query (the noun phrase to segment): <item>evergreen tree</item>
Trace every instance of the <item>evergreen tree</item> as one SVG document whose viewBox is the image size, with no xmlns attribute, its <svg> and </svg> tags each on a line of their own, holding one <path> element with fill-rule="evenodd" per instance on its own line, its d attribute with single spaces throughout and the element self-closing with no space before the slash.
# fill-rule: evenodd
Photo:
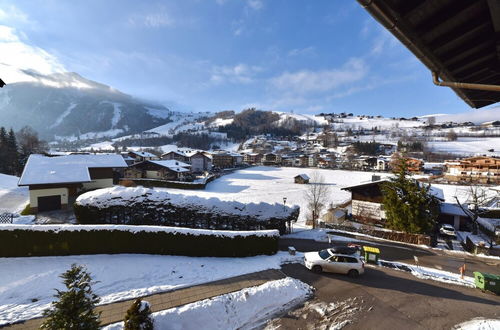
<svg viewBox="0 0 500 330">
<path fill-rule="evenodd" d="M 0 173 L 7 173 L 7 171 L 8 163 L 7 165 L 8 158 L 3 155 L 7 155 L 8 152 L 7 147 L 7 135 L 6 131 L 4 127 L 0 127 L 0 156 L 1 154 L 0 161 Z"/>
<path fill-rule="evenodd" d="M 149 303 L 139 298 L 135 300 L 131 307 L 127 311 L 124 321 L 124 330 L 151 330 L 154 328 L 153 324 L 153 320 L 151 317 L 151 311 Z"/>
<path fill-rule="evenodd" d="M 437 217 L 439 213 L 439 200 L 430 194 L 431 185 L 424 185 L 420 184 L 415 180 L 409 177 L 408 165 L 406 158 L 400 158 L 396 165 L 395 171 L 397 176 L 381 186 L 383 197 L 383 203 L 386 219 L 386 226 L 391 229 L 398 230 L 410 233 L 424 233 L 431 234 L 434 228 Z"/>
<path fill-rule="evenodd" d="M 86 330 L 99 329 L 100 320 L 99 322 L 100 313 L 96 313 L 94 309 L 100 298 L 92 292 L 91 285 L 94 284 L 90 275 L 84 267 L 73 264 L 69 270 L 60 275 L 68 291 L 61 291 L 56 289 L 57 293 L 54 297 L 58 299 L 52 303 L 52 307 L 44 311 L 44 316 L 47 317 L 41 327 L 43 329 L 51 329 Z"/>
<path fill-rule="evenodd" d="M 20 167 L 19 158 L 18 147 L 15 134 L 12 128 L 9 131 L 6 142 L 6 162 L 7 160 L 6 169 L 6 173 L 13 175 L 16 175 L 20 173 Z"/>
</svg>

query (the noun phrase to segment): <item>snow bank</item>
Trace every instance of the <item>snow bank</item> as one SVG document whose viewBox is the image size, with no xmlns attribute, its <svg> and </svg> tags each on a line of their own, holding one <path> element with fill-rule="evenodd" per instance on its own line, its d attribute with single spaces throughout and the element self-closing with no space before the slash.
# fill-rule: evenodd
<svg viewBox="0 0 500 330">
<path fill-rule="evenodd" d="M 296 279 L 288 278 L 268 282 L 262 285 L 227 294 L 151 314 L 153 315 L 155 328 L 162 329 L 248 329 L 263 325 L 267 320 L 276 315 L 283 312 L 304 301 L 312 294 L 312 287 Z M 118 323 L 103 328 L 108 330 L 123 329 L 123 323 Z"/>
<path fill-rule="evenodd" d="M 76 201 L 77 205 L 95 207 L 101 209 L 116 206 L 126 206 L 130 207 L 136 204 L 142 204 L 146 202 L 152 202 L 161 205 L 170 204 L 176 207 L 195 209 L 201 212 L 205 211 L 216 214 L 227 214 L 241 216 L 250 216 L 258 220 L 267 220 L 271 218 L 285 218 L 293 214 L 297 209 L 297 207 L 286 207 L 277 203 L 271 204 L 263 202 L 257 203 L 243 203 L 235 201 L 223 201 L 217 198 L 208 198 L 171 193 L 171 190 L 159 188 L 131 187 L 115 186 L 115 187 L 100 189 L 88 192 L 79 196 Z"/>
<path fill-rule="evenodd" d="M 279 237 L 278 230 L 241 231 L 215 230 L 186 228 L 178 227 L 154 226 L 120 225 L 72 225 L 68 224 L 54 225 L 33 225 L 11 224 L 0 224 L 0 230 L 12 231 L 15 230 L 48 231 L 58 232 L 65 231 L 92 231 L 96 230 L 101 231 L 109 231 L 111 230 L 126 231 L 133 233 L 148 232 L 160 232 L 176 234 L 195 235 L 193 236 L 207 235 L 221 237 L 230 237 L 230 238 L 238 236 L 245 237 L 249 236 L 268 237 Z"/>
<path fill-rule="evenodd" d="M 500 327 L 500 320 L 496 319 L 487 319 L 483 318 L 479 317 L 481 318 L 475 318 L 471 320 L 462 323 L 454 326 L 453 329 L 460 330 L 492 330 L 499 329 Z"/>
<path fill-rule="evenodd" d="M 240 258 L 193 257 L 138 254 L 100 255 L 85 255 L 53 257 L 0 258 L 0 326 L 4 324 L 40 316 L 45 308 L 49 307 L 56 289 L 62 290 L 64 288 L 59 275 L 69 269 L 73 263 L 85 266 L 91 274 L 93 279 L 99 282 L 93 286 L 93 291 L 101 297 L 101 305 L 126 299 L 131 299 L 160 292 L 167 291 L 268 269 L 280 269 L 281 264 L 289 262 L 299 262 L 303 257 L 302 253 L 292 256 L 285 252 L 279 252 L 275 255 Z"/>
<path fill-rule="evenodd" d="M 427 267 L 417 266 L 412 265 L 404 263 L 388 261 L 380 260 L 381 262 L 385 262 L 390 263 L 397 266 L 402 266 L 410 269 L 412 274 L 418 278 L 424 279 L 428 279 L 445 283 L 460 285 L 473 288 L 475 287 L 474 278 L 466 276 L 462 279 L 460 275 L 446 271 L 436 269 Z"/>
</svg>

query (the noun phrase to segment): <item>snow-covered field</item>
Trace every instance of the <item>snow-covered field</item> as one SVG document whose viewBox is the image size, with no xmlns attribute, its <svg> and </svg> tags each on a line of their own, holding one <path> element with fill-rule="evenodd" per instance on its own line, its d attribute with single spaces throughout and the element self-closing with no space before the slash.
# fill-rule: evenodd
<svg viewBox="0 0 500 330">
<path fill-rule="evenodd" d="M 307 203 L 304 194 L 309 185 L 294 184 L 294 176 L 304 173 L 313 178 L 313 173 L 317 172 L 324 177 L 324 183 L 329 187 L 331 192 L 328 203 L 341 204 L 350 200 L 351 193 L 340 189 L 348 186 L 370 181 L 374 173 L 324 169 L 272 167 L 259 166 L 237 171 L 224 176 L 208 184 L 205 191 L 194 191 L 164 188 L 177 194 L 193 195 L 206 198 L 214 197 L 224 200 L 236 201 L 244 203 L 276 203 L 283 204 L 283 200 L 286 196 L 286 206 L 299 205 L 301 209 L 298 223 L 304 222 L 308 211 Z M 377 173 L 376 175 L 389 176 L 385 173 Z"/>
<path fill-rule="evenodd" d="M 199 301 L 179 307 L 169 309 L 152 314 L 155 328 L 161 329 L 252 329 L 262 325 L 271 317 L 305 301 L 312 293 L 312 287 L 298 280 L 289 277 L 279 280 L 271 281 L 259 286 L 248 288 L 235 292 Z M 107 330 L 123 329 L 123 323 L 118 323 L 103 328 Z"/>
<path fill-rule="evenodd" d="M 15 176 L 12 176 L 0 173 L 0 213 L 7 212 L 15 213 L 21 211 L 29 202 L 29 193 L 27 187 L 18 187 L 17 185 L 19 178 Z"/>
<path fill-rule="evenodd" d="M 458 138 L 457 141 L 428 142 L 429 147 L 436 151 L 450 153 L 454 153 L 464 155 L 481 155 L 500 156 L 500 137 L 478 138 L 467 138 Z M 495 150 L 493 152 L 489 152 L 490 148 Z"/>
<path fill-rule="evenodd" d="M 291 256 L 284 252 L 271 256 L 262 256 L 243 258 L 223 258 L 168 256 L 132 254 L 110 255 L 91 255 L 52 257 L 9 258 L 0 258 L 0 325 L 16 321 L 40 316 L 43 310 L 48 307 L 53 299 L 54 289 L 64 289 L 59 275 L 70 268 L 72 263 L 84 265 L 98 283 L 93 286 L 94 291 L 102 298 L 101 303 L 103 304 L 212 281 L 267 269 L 279 269 L 282 263 L 302 260 L 302 254 Z"/>
</svg>

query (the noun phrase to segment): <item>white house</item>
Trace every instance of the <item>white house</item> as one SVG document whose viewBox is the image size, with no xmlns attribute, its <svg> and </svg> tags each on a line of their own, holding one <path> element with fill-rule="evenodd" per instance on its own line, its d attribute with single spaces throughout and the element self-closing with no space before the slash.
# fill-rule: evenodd
<svg viewBox="0 0 500 330">
<path fill-rule="evenodd" d="M 26 164 L 21 177 L 18 183 L 19 186 L 29 186 L 30 206 L 32 212 L 47 211 L 51 210 L 64 209 L 77 195 L 83 191 L 101 188 L 109 187 L 113 185 L 114 169 L 127 167 L 127 164 L 121 155 L 114 154 L 96 155 L 72 155 L 53 157 L 49 157 L 35 154 L 30 156 Z"/>
</svg>

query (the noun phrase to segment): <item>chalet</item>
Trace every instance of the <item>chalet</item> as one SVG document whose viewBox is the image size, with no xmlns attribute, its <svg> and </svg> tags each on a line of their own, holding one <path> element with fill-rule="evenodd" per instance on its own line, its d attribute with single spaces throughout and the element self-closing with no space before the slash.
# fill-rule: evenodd
<svg viewBox="0 0 500 330">
<path fill-rule="evenodd" d="M 391 160 L 385 157 L 380 157 L 377 159 L 377 163 L 374 169 L 378 171 L 388 171 L 389 169 L 390 161 Z"/>
<path fill-rule="evenodd" d="M 351 206 L 352 210 L 351 212 L 353 217 L 357 220 L 364 222 L 377 223 L 382 223 L 385 219 L 385 214 L 382 203 L 383 201 L 383 197 L 381 187 L 382 184 L 388 180 L 376 180 L 380 177 L 374 177 L 372 182 L 364 183 L 343 188 L 341 189 L 352 192 L 352 202 Z"/>
<path fill-rule="evenodd" d="M 308 156 L 308 167 L 316 167 L 318 164 L 318 159 L 317 154 L 312 154 Z"/>
<path fill-rule="evenodd" d="M 132 158 L 129 154 L 128 152 L 122 152 L 121 155 L 123 158 L 127 165 L 127 166 L 131 165 L 135 163 L 135 158 Z"/>
<path fill-rule="evenodd" d="M 189 157 L 184 153 L 176 151 L 171 151 L 167 153 L 161 155 L 161 159 L 164 160 L 174 160 L 182 162 L 189 162 Z"/>
<path fill-rule="evenodd" d="M 384 179 L 380 180 L 380 176 L 373 175 L 372 182 L 370 182 L 343 188 L 341 189 L 352 192 L 351 212 L 353 217 L 358 221 L 372 223 L 383 223 L 385 220 L 385 213 L 383 205 L 383 197 L 381 185 L 388 180 Z M 438 223 L 444 223 L 453 225 L 456 230 L 467 230 L 470 223 L 470 219 L 457 204 L 445 202 L 444 200 L 443 193 L 439 188 L 431 187 L 431 194 L 440 199 L 440 212 L 437 219 Z"/>
<path fill-rule="evenodd" d="M 234 160 L 233 156 L 229 153 L 220 151 L 221 152 L 216 152 L 212 153 L 212 163 L 214 168 L 222 169 L 229 168 L 233 168 L 235 164 L 234 165 Z"/>
<path fill-rule="evenodd" d="M 191 171 L 194 173 L 199 173 L 211 170 L 213 165 L 213 159 L 211 154 L 203 152 L 196 152 L 192 154 L 191 154 L 189 158 L 189 162 L 191 163 Z"/>
<path fill-rule="evenodd" d="M 367 171 L 374 170 L 377 166 L 377 157 L 361 156 L 353 161 L 353 166 L 355 169 Z"/>
<path fill-rule="evenodd" d="M 310 180 L 309 176 L 305 174 L 300 174 L 294 177 L 294 182 L 300 184 L 308 184 Z"/>
<path fill-rule="evenodd" d="M 18 184 L 20 186 L 29 186 L 30 208 L 32 212 L 37 212 L 62 209 L 67 208 L 68 204 L 72 204 L 78 195 L 84 191 L 114 186 L 113 185 L 114 170 L 121 168 L 126 168 L 127 164 L 121 155 L 114 154 L 96 155 L 73 155 L 53 157 L 47 157 L 35 154 L 30 156 L 26 164 Z"/>
<path fill-rule="evenodd" d="M 244 162 L 248 164 L 253 165 L 260 164 L 261 161 L 263 156 L 261 153 L 246 153 L 248 154 L 244 154 L 243 159 Z"/>
<path fill-rule="evenodd" d="M 405 159 L 408 169 L 409 172 L 414 173 L 423 173 L 424 169 L 424 160 L 408 157 L 403 158 Z M 390 165 L 393 170 L 394 168 L 394 164 L 399 161 L 401 157 L 398 153 L 394 153 L 392 157 L 391 158 L 391 163 Z"/>
<path fill-rule="evenodd" d="M 279 154 L 271 153 L 266 153 L 263 157 L 261 161 L 262 163 L 262 165 L 269 166 L 273 166 L 280 165 L 281 163 L 281 157 Z"/>
<path fill-rule="evenodd" d="M 142 151 L 130 151 L 129 153 L 128 151 L 128 156 L 134 159 L 134 163 L 136 163 L 148 160 L 154 160 L 159 158 L 155 155 L 151 153 Z"/>
<path fill-rule="evenodd" d="M 186 176 L 191 172 L 189 164 L 173 160 L 148 160 L 132 165 L 125 170 L 125 178 L 135 178 L 165 180 L 171 180 L 173 181 L 184 180 Z"/>
<path fill-rule="evenodd" d="M 445 162 L 445 171 L 444 176 L 448 181 L 457 182 L 469 182 L 487 184 L 500 184 L 500 158 L 482 156 L 480 157 L 473 157 L 460 160 L 448 161 Z"/>
</svg>

